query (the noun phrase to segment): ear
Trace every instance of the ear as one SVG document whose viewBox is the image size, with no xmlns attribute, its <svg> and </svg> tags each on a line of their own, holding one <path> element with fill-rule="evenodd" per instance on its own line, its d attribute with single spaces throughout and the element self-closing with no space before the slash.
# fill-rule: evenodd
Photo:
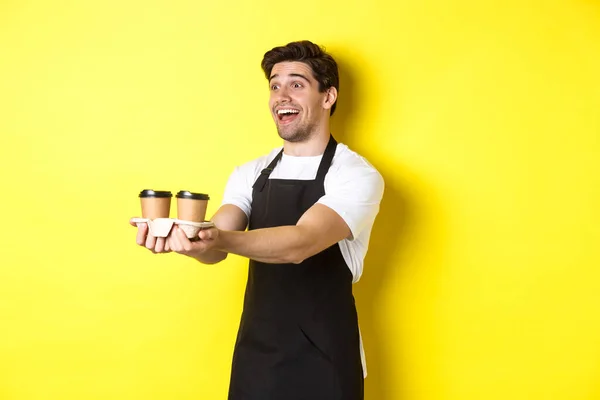
<svg viewBox="0 0 600 400">
<path fill-rule="evenodd" d="M 330 110 L 335 103 L 337 99 L 338 93 L 336 88 L 332 86 L 328 88 L 324 94 L 325 95 L 323 99 L 322 106 L 325 110 Z"/>
</svg>

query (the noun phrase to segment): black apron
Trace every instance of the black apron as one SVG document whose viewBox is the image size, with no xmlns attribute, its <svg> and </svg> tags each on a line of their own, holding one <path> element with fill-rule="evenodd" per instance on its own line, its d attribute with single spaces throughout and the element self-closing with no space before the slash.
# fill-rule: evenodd
<svg viewBox="0 0 600 400">
<path fill-rule="evenodd" d="M 357 316 L 352 289 L 352 275 L 342 256 L 338 243 L 299 264 L 268 264 L 251 260 L 242 316 L 234 352 L 228 400 L 360 400 L 364 398 L 363 377 Z M 300 217 L 324 195 L 324 179 L 335 153 L 337 142 L 331 137 L 320 163 L 316 179 L 311 181 L 268 178 L 282 156 L 283 149 L 261 174 L 253 186 L 252 209 L 249 224 L 249 230 L 296 224 Z"/>
</svg>

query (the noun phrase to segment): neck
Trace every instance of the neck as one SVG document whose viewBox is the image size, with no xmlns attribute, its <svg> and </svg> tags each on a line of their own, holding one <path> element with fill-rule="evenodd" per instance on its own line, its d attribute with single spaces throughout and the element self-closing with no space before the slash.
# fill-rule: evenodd
<svg viewBox="0 0 600 400">
<path fill-rule="evenodd" d="M 323 154 L 330 138 L 329 124 L 326 124 L 315 131 L 307 140 L 300 142 L 292 142 L 284 141 L 284 154 L 297 157 L 301 157 L 318 156 Z"/>
</svg>

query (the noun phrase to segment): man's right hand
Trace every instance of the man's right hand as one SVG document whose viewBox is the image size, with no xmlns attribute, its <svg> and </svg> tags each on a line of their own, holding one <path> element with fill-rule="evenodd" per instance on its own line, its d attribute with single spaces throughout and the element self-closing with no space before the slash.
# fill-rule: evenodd
<svg viewBox="0 0 600 400">
<path fill-rule="evenodd" d="M 151 235 L 149 232 L 148 224 L 143 222 L 134 222 L 130 219 L 130 225 L 137 227 L 136 243 L 141 246 L 143 246 L 150 250 L 155 254 L 160 253 L 166 253 L 170 251 L 166 243 L 166 238 L 157 238 Z"/>
</svg>

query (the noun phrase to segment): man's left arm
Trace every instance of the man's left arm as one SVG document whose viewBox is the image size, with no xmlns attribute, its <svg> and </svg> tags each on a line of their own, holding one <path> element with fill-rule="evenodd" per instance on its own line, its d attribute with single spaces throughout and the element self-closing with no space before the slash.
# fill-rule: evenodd
<svg viewBox="0 0 600 400">
<path fill-rule="evenodd" d="M 181 245 L 177 252 L 193 257 L 212 249 L 235 254 L 266 263 L 299 263 L 308 258 L 345 239 L 353 239 L 367 226 L 372 223 L 379 210 L 379 204 L 383 194 L 384 183 L 380 174 L 372 168 L 353 169 L 349 168 L 342 170 L 346 175 L 339 178 L 330 185 L 328 193 L 304 213 L 296 225 L 274 227 L 245 231 L 224 231 L 213 228 L 199 232 L 199 241 L 190 242 L 181 229 L 174 227 L 174 233 Z"/>
<path fill-rule="evenodd" d="M 304 260 L 320 252 L 351 235 L 350 229 L 340 215 L 327 206 L 317 203 L 304 213 L 296 225 L 258 229 L 245 232 L 227 231 L 219 231 L 214 246 L 219 250 L 235 254 L 266 263 L 300 263 Z"/>
</svg>

